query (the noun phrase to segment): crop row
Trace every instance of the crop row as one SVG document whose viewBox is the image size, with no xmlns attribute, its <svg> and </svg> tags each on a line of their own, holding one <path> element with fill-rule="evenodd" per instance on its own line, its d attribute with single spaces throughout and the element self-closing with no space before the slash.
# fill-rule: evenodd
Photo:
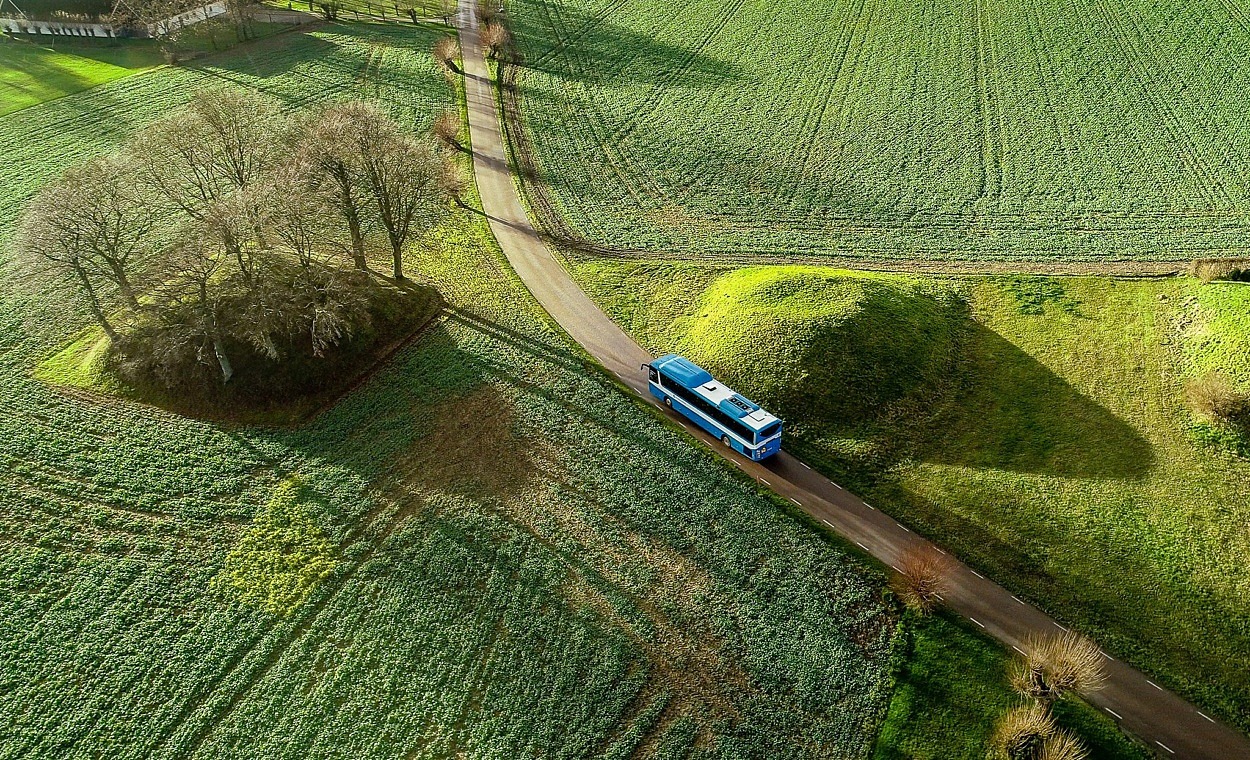
<svg viewBox="0 0 1250 760">
<path fill-rule="evenodd" d="M 870 256 L 1123 258 L 1182 258 L 1194 251 L 1243 249 L 1250 226 L 1250 193 L 1243 178 L 1250 159 L 1250 130 L 1231 91 L 1250 81 L 1250 32 L 1220 0 L 1206 0 L 1181 12 L 1134 0 L 1105 0 L 1087 8 L 1064 0 L 1012 0 L 1006 4 L 948 0 L 921 6 L 899 0 L 847 0 L 830 5 L 758 2 L 669 4 L 653 0 L 513 0 L 510 13 L 526 61 L 519 78 L 522 106 L 541 174 L 574 230 L 610 248 L 694 252 L 844 252 Z"/>
</svg>

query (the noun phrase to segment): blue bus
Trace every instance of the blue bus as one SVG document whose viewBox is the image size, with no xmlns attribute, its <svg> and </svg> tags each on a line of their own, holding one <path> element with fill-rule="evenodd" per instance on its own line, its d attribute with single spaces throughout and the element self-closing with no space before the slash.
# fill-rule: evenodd
<svg viewBox="0 0 1250 760">
<path fill-rule="evenodd" d="M 715 380 L 708 372 L 681 356 L 669 353 L 642 367 L 648 371 L 648 384 L 652 395 L 669 407 L 675 409 L 736 451 L 754 460 L 762 460 L 780 451 L 782 421 L 739 394 Z"/>
</svg>

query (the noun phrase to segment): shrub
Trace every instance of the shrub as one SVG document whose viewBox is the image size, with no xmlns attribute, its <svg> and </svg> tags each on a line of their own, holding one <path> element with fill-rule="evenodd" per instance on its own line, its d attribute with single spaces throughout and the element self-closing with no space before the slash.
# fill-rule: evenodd
<svg viewBox="0 0 1250 760">
<path fill-rule="evenodd" d="M 462 129 L 462 123 L 458 115 L 454 111 L 448 110 L 441 113 L 434 121 L 432 127 L 433 134 L 439 139 L 456 150 L 464 149 L 459 140 L 459 136 Z"/>
<path fill-rule="evenodd" d="M 1236 388 L 1233 382 L 1224 372 L 1211 371 L 1186 384 L 1186 394 L 1191 408 L 1198 414 L 1214 421 L 1234 423 L 1240 423 L 1250 417 L 1250 396 Z"/>
<path fill-rule="evenodd" d="M 481 38 L 482 42 L 486 45 L 492 58 L 499 58 L 501 54 L 511 41 L 511 36 L 507 29 L 500 24 L 496 23 L 488 23 L 482 31 Z"/>
<path fill-rule="evenodd" d="M 1068 632 L 1062 635 L 1031 638 L 1026 642 L 1024 659 L 1012 682 L 1021 694 L 1045 702 L 1051 702 L 1070 692 L 1087 693 L 1101 688 L 1106 678 L 1102 652 L 1092 641 L 1075 632 Z"/>
<path fill-rule="evenodd" d="M 1242 259 L 1196 259 L 1190 265 L 1190 275 L 1205 282 L 1220 280 L 1246 281 L 1250 272 L 1250 260 Z"/>
<path fill-rule="evenodd" d="M 952 563 L 949 557 L 927 542 L 918 542 L 905 550 L 898 560 L 898 570 L 891 580 L 891 586 L 905 605 L 927 615 L 936 607 L 942 593 L 946 588 Z"/>
<path fill-rule="evenodd" d="M 432 51 L 435 61 L 451 72 L 460 73 L 455 61 L 459 55 L 459 48 L 456 39 L 451 37 L 444 37 L 435 43 Z"/>
<path fill-rule="evenodd" d="M 1003 760 L 1032 760 L 1040 756 L 1044 742 L 1058 730 L 1056 723 L 1045 705 L 1034 703 L 1010 709 L 999 721 L 991 738 L 991 749 L 994 756 Z"/>
</svg>

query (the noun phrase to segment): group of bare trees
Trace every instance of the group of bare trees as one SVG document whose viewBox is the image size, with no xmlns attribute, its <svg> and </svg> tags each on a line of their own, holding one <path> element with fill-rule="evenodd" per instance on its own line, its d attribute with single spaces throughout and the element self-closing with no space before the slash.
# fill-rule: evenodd
<svg viewBox="0 0 1250 760">
<path fill-rule="evenodd" d="M 1061 635 L 1033 637 L 1024 642 L 1023 654 L 1013 674 L 1012 685 L 1026 703 L 1008 711 L 1000 720 L 991 739 L 991 750 L 994 756 L 1003 760 L 1081 760 L 1089 754 L 1081 742 L 1057 724 L 1050 709 L 1053 703 L 1072 693 L 1086 694 L 1101 687 L 1105 679 L 1103 653 L 1093 642 L 1074 632 Z M 923 616 L 936 610 L 948 588 L 955 561 L 929 542 L 919 541 L 909 547 L 899 556 L 895 573 L 891 578 L 891 588 L 906 606 Z"/>
<path fill-rule="evenodd" d="M 117 153 L 74 166 L 44 187 L 25 209 L 17 247 L 33 270 L 73 283 L 102 330 L 112 339 L 119 367 L 174 388 L 207 371 L 222 385 L 234 374 L 233 353 L 245 352 L 276 360 L 293 351 L 319 357 L 367 325 L 377 281 L 368 268 L 368 242 L 385 241 L 394 280 L 404 279 L 404 247 L 432 227 L 449 208 L 448 195 L 462 181 L 432 140 L 405 132 L 381 107 L 365 102 L 342 102 L 288 121 L 269 98 L 247 91 L 223 90 L 200 93 L 189 106 L 144 129 Z"/>
</svg>

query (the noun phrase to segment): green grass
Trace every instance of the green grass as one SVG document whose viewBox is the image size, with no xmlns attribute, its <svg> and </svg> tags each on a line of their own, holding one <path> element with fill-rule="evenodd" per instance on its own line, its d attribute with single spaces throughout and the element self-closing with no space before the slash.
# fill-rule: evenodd
<svg viewBox="0 0 1250 760">
<path fill-rule="evenodd" d="M 894 694 L 873 755 L 874 760 L 984 760 L 988 743 L 998 720 L 1009 708 L 1022 703 L 1008 682 L 1012 664 L 998 644 L 949 617 L 941 615 L 916 620 L 907 628 L 911 656 L 898 675 Z M 1124 736 L 1110 719 L 1078 699 L 1065 699 L 1055 705 L 1054 712 L 1060 725 L 1080 737 L 1089 750 L 1091 760 L 1145 760 L 1153 755 Z"/>
<path fill-rule="evenodd" d="M 787 447 L 906 523 L 943 543 L 968 562 L 1207 708 L 1250 729 L 1250 619 L 1243 602 L 1250 589 L 1245 567 L 1250 558 L 1250 462 L 1198 434 L 1182 390 L 1186 378 L 1218 366 L 1245 384 L 1250 337 L 1245 328 L 1247 291 L 1238 285 L 1204 285 L 1185 279 L 1138 281 L 1085 278 L 994 277 L 932 280 L 929 288 L 963 293 L 972 315 L 959 330 L 953 367 L 924 394 L 879 415 L 872 425 L 845 428 L 805 409 L 791 407 Z M 598 261 L 578 264 L 575 271 L 598 301 L 654 352 L 691 346 L 688 329 L 706 314 L 706 298 L 744 275 L 695 266 Z M 797 366 L 780 361 L 768 371 L 800 374 L 825 359 L 816 351 L 781 353 L 778 358 L 802 357 Z M 890 358 L 878 349 L 888 334 L 851 347 L 865 354 L 849 367 Z M 742 377 L 737 389 L 766 397 L 771 379 Z M 742 309 L 747 321 L 761 322 L 752 303 Z M 824 270 L 824 278 L 843 277 L 837 270 Z"/>
<path fill-rule="evenodd" d="M 159 53 L 149 46 L 79 46 L 59 45 L 55 48 L 28 43 L 0 43 L 0 115 L 86 89 L 149 69 L 162 63 Z"/>
<path fill-rule="evenodd" d="M 938 2 L 838 0 L 830 3 L 699 0 L 676 4 L 663 0 L 510 0 L 510 17 L 525 63 L 518 76 L 522 105 L 541 180 L 572 233 L 608 248 L 686 255 L 826 255 L 878 259 L 1188 259 L 1201 250 L 1217 255 L 1245 250 L 1250 229 L 1250 190 L 1240 169 L 1250 161 L 1242 104 L 1227 94 L 1250 83 L 1250 73 L 1236 64 L 1250 53 L 1250 25 L 1241 7 L 1219 0 L 1191 2 L 1183 14 L 1146 0 L 1104 0 L 1082 7 L 1055 0 L 942 0 Z"/>
<path fill-rule="evenodd" d="M 0 293 L 0 659 L 0 756 L 129 757 L 574 758 L 590 756 L 796 757 L 865 756 L 887 703 L 894 620 L 880 597 L 880 576 L 807 527 L 590 369 L 516 281 L 479 215 L 462 211 L 409 252 L 414 268 L 438 286 L 452 307 L 448 317 L 357 391 L 302 429 L 223 428 L 132 403 L 58 393 L 31 374 L 41 362 L 81 335 L 89 320 L 68 294 L 26 291 L 5 265 Z M 106 149 L 207 86 L 257 87 L 296 109 L 337 96 L 382 97 L 416 128 L 455 100 L 426 52 L 438 30 L 340 25 L 243 48 L 187 68 L 163 68 L 0 117 L 0 241 L 8 238 L 19 204 L 60 167 Z"/>
<path fill-rule="evenodd" d="M 64 38 L 31 35 L 14 40 L 0 38 L 0 116 L 9 113 L 152 69 L 166 62 L 156 40 L 136 40 Z M 227 22 L 216 20 L 191 27 L 179 40 L 179 56 L 185 59 L 226 50 L 240 44 L 235 28 Z M 248 25 L 252 40 L 269 37 L 291 29 L 291 25 L 256 21 Z"/>
</svg>

